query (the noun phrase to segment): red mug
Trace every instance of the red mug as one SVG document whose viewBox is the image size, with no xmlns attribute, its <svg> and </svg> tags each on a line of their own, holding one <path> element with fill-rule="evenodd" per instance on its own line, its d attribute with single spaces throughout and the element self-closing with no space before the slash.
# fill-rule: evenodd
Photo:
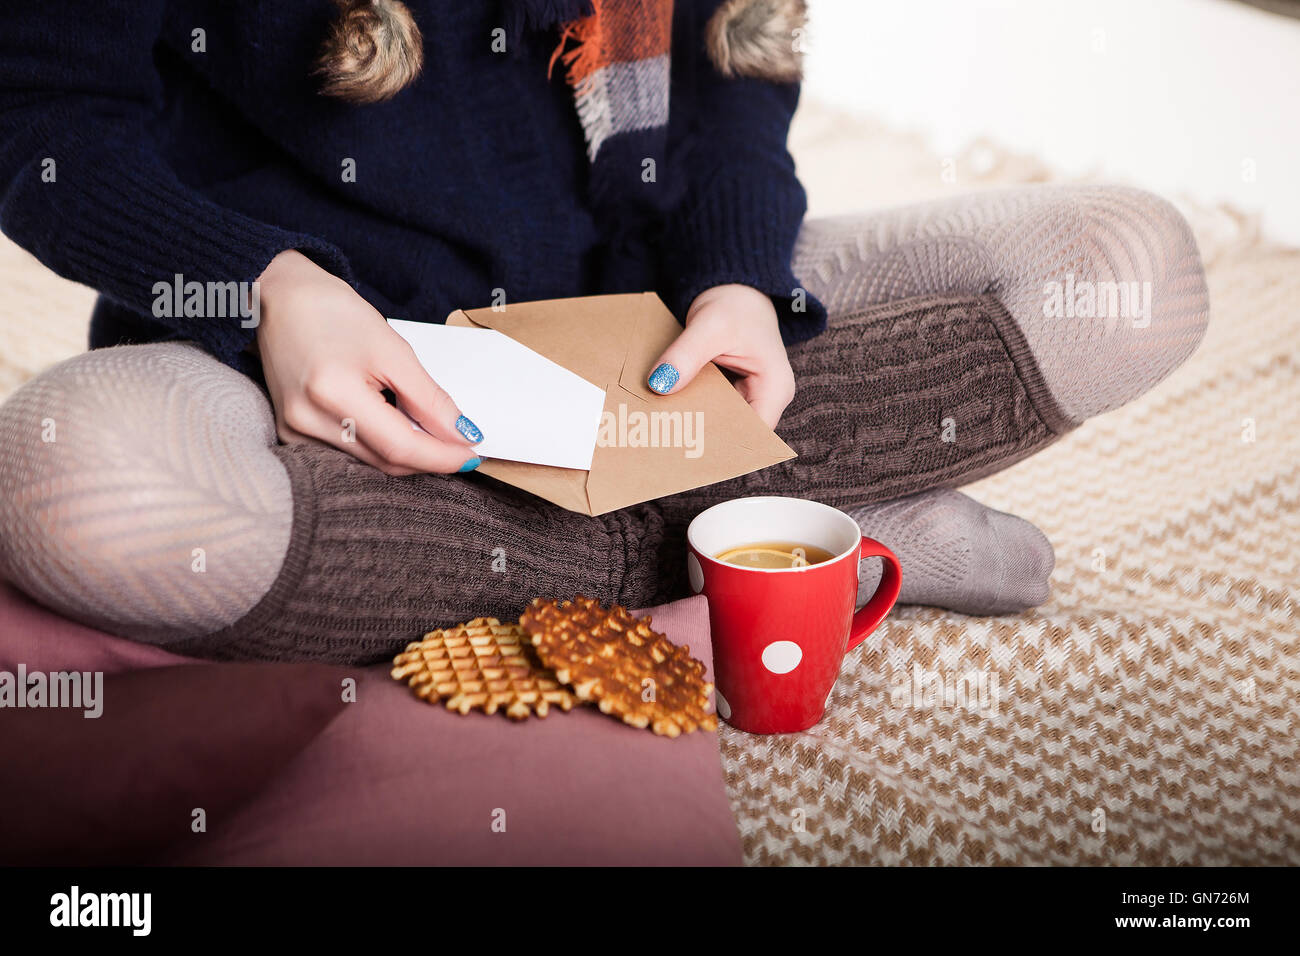
<svg viewBox="0 0 1300 956">
<path fill-rule="evenodd" d="M 768 496 L 733 499 L 703 511 L 689 524 L 687 565 L 691 587 L 708 598 L 711 625 L 718 714 L 736 728 L 756 734 L 802 731 L 820 722 L 846 652 L 858 646 L 881 622 L 898 599 L 902 575 L 897 557 L 884 545 L 863 536 L 856 522 L 847 514 L 819 502 L 797 498 Z M 832 554 L 830 560 L 803 566 L 772 569 L 745 567 L 717 560 L 714 556 L 742 544 L 782 541 L 815 546 Z M 884 568 L 877 591 L 855 614 L 860 559 L 880 556 Z"/>
</svg>

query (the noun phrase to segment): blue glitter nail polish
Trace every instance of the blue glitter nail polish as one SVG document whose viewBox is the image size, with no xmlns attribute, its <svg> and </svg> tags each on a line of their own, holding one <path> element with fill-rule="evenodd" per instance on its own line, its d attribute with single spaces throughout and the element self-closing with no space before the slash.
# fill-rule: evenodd
<svg viewBox="0 0 1300 956">
<path fill-rule="evenodd" d="M 484 436 L 480 430 L 468 417 L 461 415 L 457 420 L 454 426 L 459 433 L 472 443 L 477 443 L 482 441 Z"/>
<path fill-rule="evenodd" d="M 647 383 L 649 388 L 659 394 L 666 394 L 676 385 L 680 378 L 680 373 L 672 364 L 664 363 L 656 367 L 649 377 Z"/>
<path fill-rule="evenodd" d="M 465 462 L 458 470 L 458 473 L 463 473 L 472 471 L 476 469 L 481 465 L 482 461 L 479 457 L 474 457 Z"/>
</svg>

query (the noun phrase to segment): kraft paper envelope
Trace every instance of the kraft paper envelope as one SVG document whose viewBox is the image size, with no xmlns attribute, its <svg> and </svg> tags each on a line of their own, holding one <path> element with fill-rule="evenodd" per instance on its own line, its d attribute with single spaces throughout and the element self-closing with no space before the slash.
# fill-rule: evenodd
<svg viewBox="0 0 1300 956">
<path fill-rule="evenodd" d="M 589 471 L 505 460 L 487 460 L 477 470 L 571 510 L 593 516 L 748 473 L 795 457 L 795 453 L 762 421 L 717 367 L 710 362 L 691 383 L 664 397 L 652 392 L 645 383 L 653 365 L 682 329 L 656 294 L 644 293 L 537 301 L 453 312 L 446 324 L 496 329 L 606 391 L 601 430 Z"/>
</svg>

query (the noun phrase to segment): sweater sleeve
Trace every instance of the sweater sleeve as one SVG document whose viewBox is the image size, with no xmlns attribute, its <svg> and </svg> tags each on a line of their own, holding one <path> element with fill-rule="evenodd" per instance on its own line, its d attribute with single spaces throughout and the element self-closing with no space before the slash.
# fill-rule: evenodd
<svg viewBox="0 0 1300 956">
<path fill-rule="evenodd" d="M 106 3 L 101 0 L 44 0 L 40 3 L 18 4 L 6 12 L 0 36 L 0 230 L 61 276 L 88 285 L 134 312 L 150 316 L 182 337 L 192 339 L 218 358 L 231 364 L 256 335 L 239 317 L 159 316 L 155 310 L 155 283 L 171 284 L 178 273 L 185 282 L 252 282 L 278 252 L 296 248 L 345 279 L 350 279 L 345 255 L 329 242 L 267 224 L 218 204 L 181 182 L 151 140 L 147 130 L 161 103 L 161 84 L 153 62 L 153 48 L 161 30 L 164 0 Z"/>
<path fill-rule="evenodd" d="M 689 0 L 682 39 L 687 41 L 687 49 L 674 48 L 673 57 L 684 57 L 694 96 L 687 139 L 690 144 L 685 188 L 667 227 L 663 255 L 668 267 L 670 306 L 681 317 L 699 292 L 722 283 L 748 284 L 769 295 L 777 309 L 784 341 L 789 345 L 816 335 L 826 327 L 826 311 L 822 303 L 801 287 L 790 266 L 794 245 L 806 208 L 806 196 L 785 143 L 799 96 L 798 83 L 779 83 L 748 77 L 724 78 L 712 64 L 705 49 L 704 27 L 722 0 Z"/>
</svg>

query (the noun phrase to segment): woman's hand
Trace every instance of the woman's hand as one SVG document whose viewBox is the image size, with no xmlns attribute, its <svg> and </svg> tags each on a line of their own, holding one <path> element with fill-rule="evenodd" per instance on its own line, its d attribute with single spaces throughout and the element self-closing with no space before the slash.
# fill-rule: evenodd
<svg viewBox="0 0 1300 956">
<path fill-rule="evenodd" d="M 278 436 L 286 443 L 315 440 L 333 445 L 391 475 L 469 470 L 479 464 L 471 443 L 483 437 L 421 366 L 410 346 L 346 283 L 294 250 L 276 255 L 259 279 L 261 318 L 256 332 L 257 344 L 275 412 Z M 387 404 L 380 390 L 387 388 L 395 393 L 402 410 Z M 425 431 L 415 430 L 404 411 Z"/>
<path fill-rule="evenodd" d="M 768 296 L 751 287 L 736 283 L 712 287 L 696 297 L 689 308 L 684 330 L 663 354 L 648 379 L 648 387 L 662 395 L 686 385 L 707 362 L 741 373 L 735 387 L 769 427 L 775 428 L 784 410 L 795 394 L 795 380 L 779 331 L 776 309 Z"/>
</svg>

